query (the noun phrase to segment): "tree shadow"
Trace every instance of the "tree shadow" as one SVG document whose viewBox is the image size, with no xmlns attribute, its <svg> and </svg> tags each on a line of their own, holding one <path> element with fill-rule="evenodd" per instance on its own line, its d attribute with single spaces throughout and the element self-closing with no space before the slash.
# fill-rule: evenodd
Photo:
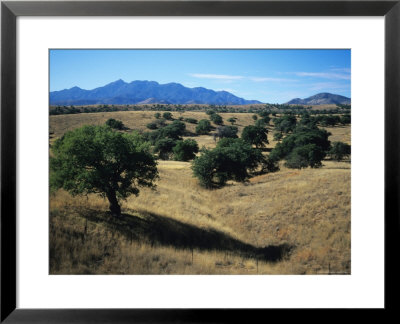
<svg viewBox="0 0 400 324">
<path fill-rule="evenodd" d="M 172 219 L 166 216 L 153 213 L 141 212 L 135 215 L 125 213 L 119 218 L 112 217 L 106 212 L 100 212 L 97 210 L 87 210 L 83 213 L 79 213 L 84 217 L 90 221 L 102 224 L 111 230 L 117 232 L 122 235 L 128 240 L 150 243 L 153 246 L 164 246 L 173 247 L 177 249 L 195 249 L 207 251 L 220 251 L 246 258 L 251 258 L 265 261 L 274 262 L 278 261 L 290 253 L 294 246 L 286 244 L 266 246 L 261 248 L 243 242 L 215 229 L 204 229 Z"/>
<path fill-rule="evenodd" d="M 188 137 L 196 137 L 199 135 L 195 133 L 188 130 L 185 130 L 184 134 L 183 135 L 183 136 Z"/>
<path fill-rule="evenodd" d="M 261 147 L 263 148 L 260 148 L 262 152 L 271 152 L 273 148 Z"/>
</svg>

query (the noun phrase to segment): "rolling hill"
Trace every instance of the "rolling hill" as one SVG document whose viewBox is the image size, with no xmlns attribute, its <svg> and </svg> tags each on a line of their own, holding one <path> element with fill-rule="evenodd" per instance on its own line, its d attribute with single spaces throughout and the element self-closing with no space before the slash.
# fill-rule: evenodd
<svg viewBox="0 0 400 324">
<path fill-rule="evenodd" d="M 320 93 L 313 96 L 303 99 L 297 98 L 293 99 L 286 103 L 287 104 L 298 105 L 315 105 L 336 104 L 351 104 L 351 100 L 350 98 L 339 95 L 328 93 Z"/>
</svg>

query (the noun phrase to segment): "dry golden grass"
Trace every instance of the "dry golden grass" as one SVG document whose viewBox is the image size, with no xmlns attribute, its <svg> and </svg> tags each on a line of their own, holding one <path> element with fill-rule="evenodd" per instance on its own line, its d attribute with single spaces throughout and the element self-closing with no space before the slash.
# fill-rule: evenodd
<svg viewBox="0 0 400 324">
<path fill-rule="evenodd" d="M 124 125 L 130 130 L 147 131 L 151 131 L 145 126 L 150 122 L 155 120 L 154 111 L 129 111 L 125 112 L 122 111 L 118 112 L 91 113 L 77 114 L 55 115 L 50 116 L 50 130 L 52 134 L 49 142 L 52 143 L 66 132 L 80 127 L 84 125 L 102 125 L 110 118 L 112 118 L 123 121 Z M 232 117 L 236 117 L 237 121 L 235 125 L 239 129 L 238 135 L 240 136 L 242 131 L 245 126 L 254 124 L 254 120 L 252 119 L 253 113 L 219 113 L 223 118 L 225 125 L 231 125 L 227 120 Z M 204 112 L 172 112 L 173 118 L 178 119 L 179 117 L 188 118 L 194 118 L 198 120 L 205 119 L 209 120 L 209 116 Z M 211 148 L 215 147 L 215 143 L 211 135 L 202 135 L 195 138 L 198 143 L 200 148 L 204 146 L 207 148 Z M 273 130 L 272 126 L 267 126 L 270 133 L 269 138 L 270 143 L 266 148 L 273 148 L 276 143 L 272 138 Z M 188 131 L 195 134 L 196 124 L 185 123 Z"/>
<path fill-rule="evenodd" d="M 348 126 L 338 126 L 336 127 L 326 127 L 325 129 L 328 131 L 332 134 L 329 138 L 330 142 L 335 142 L 339 141 L 344 142 L 348 144 L 351 144 L 351 136 L 350 127 Z"/>
<path fill-rule="evenodd" d="M 247 183 L 230 182 L 226 187 L 214 190 L 207 190 L 199 186 L 190 169 L 190 163 L 173 161 L 159 161 L 160 178 L 156 190 L 142 189 L 138 197 L 131 197 L 122 203 L 123 220 L 113 220 L 107 215 L 108 203 L 98 196 L 72 197 L 61 189 L 50 200 L 50 235 L 51 273 L 158 274 L 306 274 L 351 273 L 350 245 L 351 231 L 350 203 L 351 199 L 350 180 L 351 176 L 350 163 L 344 162 L 323 161 L 323 167 L 319 169 L 292 170 L 282 166 L 279 172 L 254 177 Z M 115 112 L 109 113 L 51 116 L 51 126 L 59 137 L 67 130 L 86 123 L 99 124 L 110 118 L 120 119 L 130 128 L 139 128 L 152 120 L 155 112 Z M 350 127 L 327 129 L 333 134 L 331 140 L 350 142 Z M 252 114 L 221 114 L 225 120 L 233 115 L 238 118 L 239 128 L 253 123 Z M 276 260 L 263 253 L 265 247 L 280 249 L 282 259 Z M 176 119 L 180 115 L 197 119 L 208 118 L 204 113 L 195 112 L 173 113 Z M 194 137 L 201 145 L 215 146 L 211 136 Z M 268 147 L 273 147 L 276 143 L 272 141 Z"/>
<path fill-rule="evenodd" d="M 281 172 L 256 177 L 246 184 L 233 183 L 222 189 L 209 191 L 198 186 L 196 180 L 192 178 L 188 162 L 164 162 L 160 164 L 160 179 L 156 191 L 143 189 L 137 198 L 130 197 L 122 206 L 123 212 L 137 219 L 146 219 L 153 214 L 162 219 L 174 220 L 191 228 L 200 234 L 218 231 L 221 235 L 258 248 L 287 245 L 292 247 L 292 251 L 280 262 L 267 262 L 243 256 L 218 243 L 215 249 L 208 251 L 200 247 L 194 249 L 194 260 L 191 264 L 191 249 L 184 246 L 170 244 L 154 246 L 144 238 L 133 240 L 98 220 L 106 218 L 107 203 L 103 199 L 92 196 L 88 198 L 73 198 L 61 191 L 51 198 L 51 245 L 60 265 L 52 267 L 52 273 L 171 273 L 180 274 L 219 273 L 240 274 L 244 273 L 275 274 L 327 273 L 329 268 L 332 272 L 350 273 L 350 165 L 344 162 L 338 163 L 326 161 L 326 167 L 319 169 L 293 170 L 282 168 Z M 87 239 L 83 239 L 88 218 Z M 131 229 L 134 236 L 141 227 Z M 86 216 L 94 213 L 99 219 Z"/>
<path fill-rule="evenodd" d="M 53 137 L 57 138 L 63 135 L 67 131 L 75 129 L 87 124 L 94 125 L 100 125 L 105 123 L 110 118 L 112 118 L 123 121 L 125 126 L 132 130 L 149 131 L 146 127 L 147 124 L 155 120 L 154 111 L 122 111 L 118 112 L 90 113 L 76 114 L 54 115 L 50 116 L 50 131 L 54 132 Z M 239 134 L 244 127 L 254 123 L 254 120 L 251 118 L 253 114 L 247 113 L 221 113 L 225 124 L 230 125 L 227 121 L 230 117 L 236 117 L 237 121 L 235 125 L 239 127 Z M 179 117 L 188 118 L 194 118 L 198 120 L 205 119 L 209 120 L 209 116 L 204 112 L 172 112 L 173 118 L 178 119 Z M 195 132 L 196 124 L 186 123 L 185 122 L 187 130 L 193 133 Z"/>
</svg>

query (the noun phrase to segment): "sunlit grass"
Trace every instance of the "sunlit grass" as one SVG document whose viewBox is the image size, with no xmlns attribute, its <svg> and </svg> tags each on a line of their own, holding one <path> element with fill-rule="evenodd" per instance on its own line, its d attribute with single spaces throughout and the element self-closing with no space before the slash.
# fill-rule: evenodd
<svg viewBox="0 0 400 324">
<path fill-rule="evenodd" d="M 207 190 L 201 187 L 193 176 L 188 162 L 168 161 L 159 161 L 160 176 L 156 190 L 142 189 L 138 197 L 130 197 L 122 203 L 123 220 L 115 222 L 108 215 L 108 202 L 100 197 L 92 195 L 88 197 L 73 197 L 61 190 L 50 197 L 50 272 L 54 274 L 82 273 L 111 274 L 301 274 L 351 273 L 350 251 L 351 231 L 350 203 L 351 199 L 351 171 L 349 162 L 323 161 L 323 168 L 298 170 L 288 169 L 282 165 L 279 172 L 252 177 L 248 183 L 229 182 L 226 187 L 214 190 Z M 128 128 L 145 129 L 145 124 L 154 118 L 154 112 L 116 112 L 90 114 L 51 116 L 50 125 L 56 138 L 66 131 L 84 124 L 99 124 L 110 118 L 121 119 Z M 291 246 L 279 260 L 262 260 L 258 251 L 267 246 Z M 328 128 L 335 140 L 350 142 L 350 127 Z M 225 120 L 232 116 L 238 117 L 239 128 L 252 123 L 251 114 L 221 114 Z M 193 137 L 204 145 L 211 147 L 215 144 L 211 136 Z M 198 119 L 207 118 L 206 113 L 186 112 L 181 115 Z M 272 141 L 268 147 L 273 147 L 276 143 Z M 174 117 L 179 117 L 180 113 L 173 113 Z M 187 124 L 188 128 L 195 126 Z"/>
</svg>

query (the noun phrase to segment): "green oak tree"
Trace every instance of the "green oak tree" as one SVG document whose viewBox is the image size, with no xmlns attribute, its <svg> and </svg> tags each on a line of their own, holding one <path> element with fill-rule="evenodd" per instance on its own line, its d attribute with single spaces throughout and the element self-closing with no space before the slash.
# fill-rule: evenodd
<svg viewBox="0 0 400 324">
<path fill-rule="evenodd" d="M 196 133 L 199 135 L 205 135 L 209 133 L 211 131 L 212 127 L 210 121 L 206 120 L 207 119 L 201 119 L 196 127 Z"/>
<path fill-rule="evenodd" d="M 265 160 L 260 150 L 251 148 L 251 145 L 241 139 L 223 138 L 218 142 L 217 147 L 211 150 L 207 149 L 203 149 L 200 157 L 195 158 L 192 164 L 193 175 L 198 178 L 200 184 L 206 188 L 212 188 L 216 186 L 223 186 L 229 180 L 233 180 L 242 182 L 250 177 L 250 173 L 263 164 Z"/>
<path fill-rule="evenodd" d="M 191 160 L 195 158 L 195 154 L 200 150 L 196 141 L 192 139 L 187 139 L 182 141 L 178 141 L 171 151 L 173 151 L 175 160 L 182 161 L 187 161 Z"/>
<path fill-rule="evenodd" d="M 52 190 L 62 188 L 74 195 L 98 194 L 108 199 L 111 214 L 116 217 L 121 216 L 120 199 L 126 199 L 130 194 L 139 195 L 139 187 L 155 187 L 155 181 L 158 177 L 157 165 L 154 157 L 150 152 L 149 144 L 143 141 L 142 137 L 137 133 L 125 134 L 117 132 L 106 126 L 85 126 L 68 132 L 54 143 L 50 160 L 50 186 Z"/>
<path fill-rule="evenodd" d="M 331 157 L 333 159 L 337 161 L 341 161 L 343 158 L 348 157 L 351 153 L 351 147 L 349 144 L 341 142 L 333 142 L 331 146 L 331 148 L 328 153 Z"/>
<path fill-rule="evenodd" d="M 114 129 L 121 130 L 125 129 L 124 128 L 124 125 L 122 121 L 111 118 L 107 120 L 105 124 L 110 127 Z"/>
<path fill-rule="evenodd" d="M 222 125 L 223 123 L 223 119 L 219 114 L 213 113 L 215 114 L 210 115 L 210 119 L 214 124 L 218 125 Z"/>
<path fill-rule="evenodd" d="M 259 126 L 249 125 L 244 128 L 241 135 L 242 139 L 248 143 L 256 146 L 257 147 L 264 147 L 266 143 L 267 144 L 268 144 L 268 140 L 267 135 L 268 131 L 265 127 Z"/>
</svg>

